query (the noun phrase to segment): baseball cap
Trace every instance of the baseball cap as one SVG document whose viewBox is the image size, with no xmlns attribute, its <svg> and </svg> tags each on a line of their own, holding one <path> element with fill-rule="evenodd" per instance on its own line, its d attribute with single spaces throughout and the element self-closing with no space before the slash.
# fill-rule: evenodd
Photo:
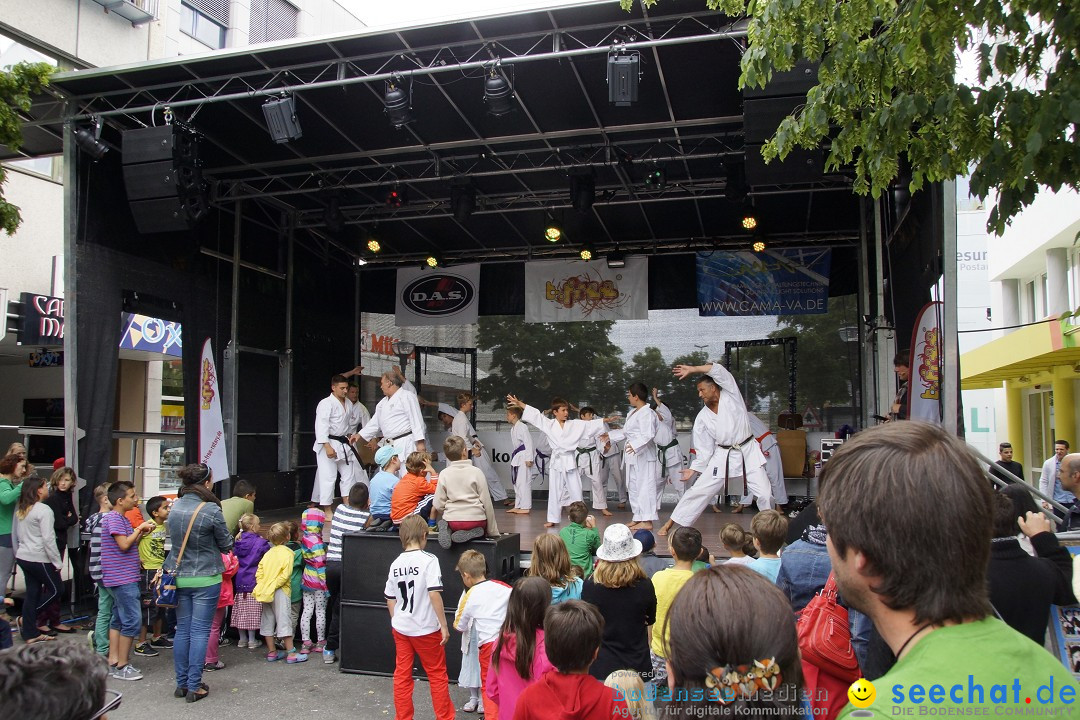
<svg viewBox="0 0 1080 720">
<path fill-rule="evenodd" d="M 61 457 L 56 459 L 53 463 L 53 470 L 55 471 L 65 467 L 65 457 Z"/>
<path fill-rule="evenodd" d="M 378 449 L 374 458 L 377 465 L 381 468 L 385 467 L 393 458 L 397 456 L 397 450 L 391 445 L 384 445 Z"/>
</svg>

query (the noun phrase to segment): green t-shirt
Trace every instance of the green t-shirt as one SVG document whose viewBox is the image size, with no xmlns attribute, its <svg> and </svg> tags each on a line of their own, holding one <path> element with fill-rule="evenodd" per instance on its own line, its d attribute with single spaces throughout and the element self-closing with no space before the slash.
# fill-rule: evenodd
<svg viewBox="0 0 1080 720">
<path fill-rule="evenodd" d="M 254 503 L 242 497 L 233 497 L 221 501 L 221 508 L 227 528 L 230 534 L 236 535 L 238 531 L 240 517 L 247 513 L 253 513 L 254 509 Z"/>
<path fill-rule="evenodd" d="M 167 526 L 163 523 L 157 525 L 155 529 L 141 538 L 138 545 L 138 551 L 142 569 L 156 570 L 162 567 L 166 557 L 165 544 L 167 532 Z"/>
<path fill-rule="evenodd" d="M 294 562 L 291 577 L 291 603 L 297 603 L 302 601 L 302 580 L 304 565 L 302 545 L 295 541 L 289 541 L 285 545 L 294 552 Z"/>
<path fill-rule="evenodd" d="M 591 574 L 593 566 L 592 557 L 602 543 L 598 531 L 594 528 L 588 528 L 576 523 L 571 523 L 566 527 L 562 528 L 559 533 L 565 544 L 569 553 L 571 563 L 581 568 L 586 578 Z"/>
<path fill-rule="evenodd" d="M 1056 708 L 1055 717 L 1080 717 L 1080 685 L 1059 661 L 1042 647 L 995 618 L 988 619 L 937 629 L 925 636 L 885 675 L 873 682 L 877 697 L 867 709 L 876 718 L 956 714 L 996 716 L 1005 715 L 1048 714 L 1050 708 Z M 850 717 L 858 709 L 849 703 L 841 713 L 840 720 Z"/>
</svg>

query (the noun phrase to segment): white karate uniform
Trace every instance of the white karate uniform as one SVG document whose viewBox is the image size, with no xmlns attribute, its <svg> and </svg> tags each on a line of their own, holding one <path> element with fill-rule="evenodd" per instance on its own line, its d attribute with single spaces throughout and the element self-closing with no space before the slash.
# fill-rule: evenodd
<svg viewBox="0 0 1080 720">
<path fill-rule="evenodd" d="M 618 443 L 613 440 L 606 445 L 598 445 L 598 452 L 601 457 L 601 483 L 605 490 L 605 496 L 609 478 L 614 481 L 619 503 L 625 505 L 628 501 L 627 487 L 621 464 L 622 448 Z M 610 428 L 605 422 L 604 433 L 610 433 Z"/>
<path fill-rule="evenodd" d="M 716 381 L 721 390 L 716 414 L 704 407 L 695 422 L 694 441 L 696 456 L 690 468 L 701 474 L 680 500 L 670 518 L 681 526 L 693 526 L 712 499 L 719 494 L 723 494 L 727 479 L 743 476 L 749 492 L 757 497 L 759 510 L 772 508 L 772 493 L 764 467 L 766 460 L 750 428 L 746 406 L 734 378 L 719 362 L 714 362 L 708 374 Z"/>
<path fill-rule="evenodd" d="M 749 417 L 750 428 L 754 434 L 763 454 L 766 458 L 766 464 L 765 469 L 768 476 L 773 497 L 773 502 L 778 505 L 782 505 L 788 502 L 779 447 L 775 434 L 755 415 L 751 413 Z M 753 496 L 747 492 L 739 501 L 741 505 L 748 506 L 753 502 Z"/>
<path fill-rule="evenodd" d="M 664 403 L 659 403 L 655 409 L 658 419 L 658 426 L 655 440 L 657 447 L 658 458 L 661 468 L 661 478 L 674 489 L 680 498 L 685 491 L 685 485 L 681 479 L 681 471 L 683 467 L 683 459 L 678 440 L 673 413 Z M 658 495 L 662 498 L 664 483 L 658 486 Z M 658 497 L 657 508 L 661 504 Z"/>
<path fill-rule="evenodd" d="M 510 463 L 512 479 L 515 490 L 515 509 L 532 510 L 532 476 L 535 472 L 535 450 L 531 434 L 526 424 L 522 420 L 511 425 L 510 430 L 511 445 L 512 449 Z M 532 467 L 526 466 L 526 462 L 533 462 Z"/>
<path fill-rule="evenodd" d="M 579 472 L 589 479 L 591 486 L 591 498 L 592 508 L 598 510 L 607 510 L 606 491 L 606 474 L 599 450 L 604 443 L 597 438 L 604 430 L 594 435 L 585 439 L 584 443 L 575 450 L 575 463 Z"/>
<path fill-rule="evenodd" d="M 482 444 L 479 440 L 477 434 L 465 412 L 459 410 L 453 420 L 451 428 L 452 434 L 462 437 L 466 442 L 466 447 L 473 465 L 482 471 L 487 482 L 492 502 L 501 502 L 507 498 L 507 492 L 490 461 L 487 457 Z M 479 445 L 481 452 L 478 456 L 471 456 L 471 450 L 474 445 Z"/>
<path fill-rule="evenodd" d="M 648 404 L 629 411 L 622 430 L 613 430 L 608 434 L 612 441 L 625 441 L 622 461 L 634 522 L 652 522 L 658 519 L 657 487 L 661 481 L 655 439 L 658 423 L 657 415 Z"/>
<path fill-rule="evenodd" d="M 315 427 L 315 442 L 312 449 L 316 452 L 317 468 L 311 501 L 323 506 L 331 505 L 338 476 L 340 474 L 342 495 L 346 497 L 355 483 L 357 469 L 366 478 L 366 474 L 362 469 L 350 445 L 346 442 L 329 439 L 331 435 L 346 437 L 353 431 L 348 422 L 353 410 L 353 404 L 347 398 L 340 400 L 331 394 L 319 402 L 316 410 Z M 325 443 L 330 443 L 336 454 L 335 458 L 327 457 L 325 447 Z"/>
<path fill-rule="evenodd" d="M 399 477 L 403 477 L 406 472 L 405 463 L 407 456 L 416 450 L 416 443 L 425 440 L 425 425 L 415 392 L 410 392 L 401 387 L 391 395 L 380 400 L 376 407 L 375 413 L 359 432 L 360 436 L 365 440 L 369 440 L 380 435 L 384 437 L 383 444 L 393 445 L 401 462 Z"/>
<path fill-rule="evenodd" d="M 557 420 L 546 418 L 536 408 L 526 405 L 522 419 L 537 428 L 547 437 L 552 449 L 552 454 L 549 463 L 550 482 L 548 492 L 547 522 L 558 523 L 561 518 L 561 508 L 571 503 L 582 499 L 580 477 L 574 461 L 576 450 L 587 438 L 602 432 L 604 425 L 603 420 L 597 419 L 586 421 L 578 419 L 565 421 L 561 426 Z"/>
<path fill-rule="evenodd" d="M 349 434 L 354 433 L 366 425 L 370 418 L 370 414 L 365 406 L 360 401 L 352 404 L 348 422 Z M 358 462 L 354 472 L 354 478 L 356 482 L 360 482 L 365 485 L 369 485 L 369 477 L 362 463 Z"/>
</svg>

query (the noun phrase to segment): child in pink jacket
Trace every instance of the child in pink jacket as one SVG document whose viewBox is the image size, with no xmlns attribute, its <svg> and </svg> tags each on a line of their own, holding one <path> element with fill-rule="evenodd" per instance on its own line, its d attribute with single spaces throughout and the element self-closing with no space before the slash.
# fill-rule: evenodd
<svg viewBox="0 0 1080 720">
<path fill-rule="evenodd" d="M 518 697 L 526 688 L 538 680 L 542 674 L 555 668 L 546 655 L 543 626 L 545 613 L 551 602 L 551 585 L 543 578 L 536 575 L 518 580 L 509 598 L 506 616 L 493 655 L 484 690 L 486 696 L 498 704 L 498 720 L 512 720 Z"/>
<path fill-rule="evenodd" d="M 231 552 L 222 555 L 224 566 L 218 603 L 210 633 L 204 667 L 204 671 L 213 671 L 225 668 L 226 664 L 219 659 L 219 644 L 222 626 L 227 608 L 233 605 L 233 579 L 239 569 L 239 562 L 235 555 Z"/>
</svg>

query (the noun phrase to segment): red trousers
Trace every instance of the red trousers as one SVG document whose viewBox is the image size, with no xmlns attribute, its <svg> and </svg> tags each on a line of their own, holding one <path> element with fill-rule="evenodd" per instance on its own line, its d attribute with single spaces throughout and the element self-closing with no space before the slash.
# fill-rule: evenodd
<svg viewBox="0 0 1080 720">
<path fill-rule="evenodd" d="M 497 703 L 483 693 L 483 688 L 487 688 L 487 681 L 489 668 L 494 649 L 497 645 L 497 641 L 493 641 L 479 646 L 479 661 L 481 672 L 481 681 L 482 685 L 481 694 L 483 701 L 484 714 L 485 720 L 498 720 L 499 713 Z"/>
<path fill-rule="evenodd" d="M 414 684 L 412 669 L 414 654 L 419 655 L 422 666 L 428 677 L 436 720 L 453 720 L 455 716 L 455 708 L 449 694 L 445 650 L 441 642 L 441 635 L 439 631 L 424 636 L 406 636 L 392 629 L 396 652 L 396 662 L 393 687 L 396 720 L 412 720 L 414 716 L 413 694 Z"/>
</svg>

